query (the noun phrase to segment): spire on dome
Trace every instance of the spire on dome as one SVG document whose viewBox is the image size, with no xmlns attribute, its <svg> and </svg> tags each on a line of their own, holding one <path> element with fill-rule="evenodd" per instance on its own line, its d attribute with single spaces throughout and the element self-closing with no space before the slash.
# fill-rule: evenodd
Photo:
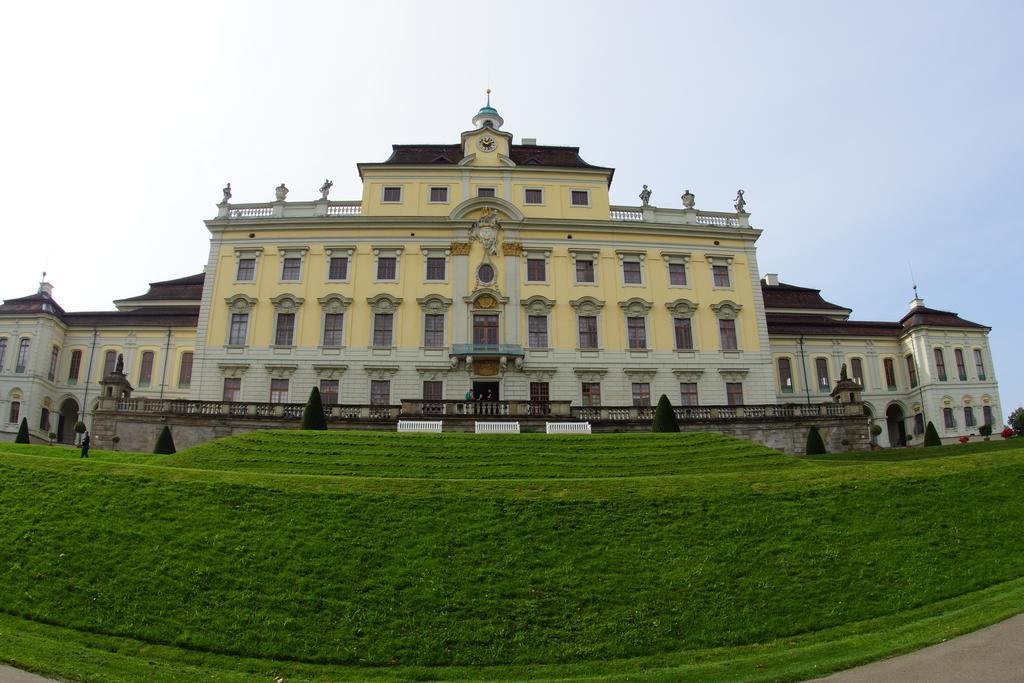
<svg viewBox="0 0 1024 683">
<path fill-rule="evenodd" d="M 488 87 L 486 91 L 487 97 L 486 105 L 479 110 L 472 120 L 473 126 L 476 128 L 489 127 L 495 130 L 500 130 L 503 120 L 496 110 L 491 106 L 490 99 L 491 89 Z"/>
</svg>

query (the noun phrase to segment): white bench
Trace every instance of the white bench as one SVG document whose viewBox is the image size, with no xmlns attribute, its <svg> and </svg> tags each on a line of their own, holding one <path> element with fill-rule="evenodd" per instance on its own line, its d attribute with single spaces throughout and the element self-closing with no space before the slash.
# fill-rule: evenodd
<svg viewBox="0 0 1024 683">
<path fill-rule="evenodd" d="M 546 434 L 591 434 L 591 424 L 588 422 L 546 422 Z"/>
<path fill-rule="evenodd" d="M 475 427 L 475 433 L 479 434 L 484 433 L 511 433 L 520 434 L 520 429 L 519 422 L 500 421 L 486 422 L 480 422 L 478 421 L 474 423 Z"/>
<path fill-rule="evenodd" d="M 442 421 L 426 421 L 398 420 L 398 432 L 431 432 L 438 433 L 442 432 Z"/>
</svg>

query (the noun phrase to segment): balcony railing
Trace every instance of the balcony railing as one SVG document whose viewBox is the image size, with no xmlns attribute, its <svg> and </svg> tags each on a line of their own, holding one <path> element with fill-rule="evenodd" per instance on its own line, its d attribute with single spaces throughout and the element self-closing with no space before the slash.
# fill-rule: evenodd
<svg viewBox="0 0 1024 683">
<path fill-rule="evenodd" d="M 635 207 L 614 205 L 610 207 L 609 220 L 616 222 L 639 222 L 662 223 L 728 228 L 749 228 L 749 214 L 709 211 L 693 209 L 677 209 L 648 206 Z"/>
<path fill-rule="evenodd" d="M 819 404 L 806 404 L 674 407 L 674 411 L 680 423 L 691 422 L 729 420 L 783 419 L 790 419 L 804 417 L 818 417 L 859 416 L 863 415 L 863 405 L 858 403 L 821 403 Z M 653 419 L 654 408 L 649 406 L 601 406 L 599 407 L 572 407 L 571 414 L 575 419 L 594 421 L 641 421 Z"/>
<path fill-rule="evenodd" d="M 185 400 L 124 399 L 113 402 L 111 407 L 106 400 L 101 403 L 101 409 L 113 408 L 119 413 L 142 414 L 159 414 L 215 418 L 226 417 L 240 419 L 294 421 L 301 419 L 305 404 L 296 403 L 241 402 Z M 398 419 L 401 409 L 400 405 L 346 405 L 324 405 L 324 412 L 328 422 L 363 421 L 393 421 Z"/>
<path fill-rule="evenodd" d="M 491 417 L 495 418 L 540 417 L 559 417 L 566 418 L 570 416 L 571 404 L 570 400 L 554 401 L 529 401 L 509 400 L 505 401 L 483 400 L 444 400 L 402 399 L 402 416 L 461 417 Z"/>
<path fill-rule="evenodd" d="M 451 355 L 458 356 L 474 355 L 485 356 L 523 356 L 524 354 L 521 345 L 511 344 L 452 344 Z"/>
</svg>

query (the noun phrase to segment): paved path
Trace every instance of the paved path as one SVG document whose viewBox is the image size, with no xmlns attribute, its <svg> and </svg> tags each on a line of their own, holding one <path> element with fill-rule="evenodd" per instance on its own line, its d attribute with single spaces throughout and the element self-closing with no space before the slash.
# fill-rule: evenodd
<svg viewBox="0 0 1024 683">
<path fill-rule="evenodd" d="M 26 672 L 0 664 L 0 683 L 47 683 L 53 680 L 42 677 L 36 674 Z"/>
<path fill-rule="evenodd" d="M 991 626 L 915 652 L 876 662 L 816 680 L 832 683 L 883 683 L 890 682 L 911 683 L 1001 683 L 1009 681 L 1024 681 L 1024 613 Z"/>
</svg>

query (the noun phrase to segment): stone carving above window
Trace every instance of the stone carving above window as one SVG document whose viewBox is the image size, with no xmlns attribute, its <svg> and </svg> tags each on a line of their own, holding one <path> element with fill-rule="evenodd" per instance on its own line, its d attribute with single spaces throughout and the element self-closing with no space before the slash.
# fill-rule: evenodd
<svg viewBox="0 0 1024 683">
<path fill-rule="evenodd" d="M 549 311 L 553 308 L 556 302 L 541 295 L 533 295 L 520 303 L 525 309 L 528 315 L 533 315 L 538 316 L 547 315 Z"/>
<path fill-rule="evenodd" d="M 298 366 L 294 364 L 265 364 L 265 370 L 271 378 L 279 379 L 290 378 L 295 372 Z"/>
<path fill-rule="evenodd" d="M 452 299 L 436 294 L 431 294 L 416 300 L 423 311 L 428 314 L 443 314 L 452 304 Z"/>
<path fill-rule="evenodd" d="M 742 382 L 749 372 L 749 368 L 720 368 L 719 373 L 725 382 L 736 383 Z"/>
<path fill-rule="evenodd" d="M 674 318 L 692 318 L 699 305 L 685 298 L 680 298 L 673 301 L 667 302 L 666 306 Z"/>
<path fill-rule="evenodd" d="M 727 320 L 733 320 L 738 318 L 742 306 L 730 300 L 725 300 L 711 305 L 711 309 L 715 314 L 717 318 Z"/>
<path fill-rule="evenodd" d="M 699 383 L 701 377 L 702 377 L 704 370 L 700 368 L 673 368 L 672 372 L 680 383 Z"/>
<path fill-rule="evenodd" d="M 367 302 L 374 313 L 394 313 L 402 302 L 402 299 L 393 296 L 389 294 L 379 294 L 375 296 L 367 298 Z"/>
<path fill-rule="evenodd" d="M 571 307 L 576 311 L 578 315 L 596 315 L 605 306 L 604 302 L 592 297 L 589 296 L 569 301 Z"/>
<path fill-rule="evenodd" d="M 250 367 L 250 363 L 218 363 L 218 367 L 224 378 L 241 378 Z"/>
<path fill-rule="evenodd" d="M 224 300 L 228 305 L 231 312 L 234 313 L 248 313 L 257 303 L 257 299 L 241 294 L 237 294 Z"/>
<path fill-rule="evenodd" d="M 305 300 L 289 293 L 285 293 L 270 299 L 275 311 L 287 313 L 295 312 Z"/>
<path fill-rule="evenodd" d="M 348 365 L 342 364 L 314 363 L 313 368 L 318 377 L 324 379 L 337 379 L 341 377 L 347 369 Z"/>
<path fill-rule="evenodd" d="M 332 314 L 344 313 L 353 300 L 340 294 L 330 294 L 326 296 L 318 298 L 318 302 L 321 306 L 324 312 Z"/>
<path fill-rule="evenodd" d="M 654 303 L 642 299 L 638 297 L 634 297 L 624 301 L 620 301 L 618 305 L 625 312 L 627 316 L 645 316 L 650 310 Z"/>
</svg>

